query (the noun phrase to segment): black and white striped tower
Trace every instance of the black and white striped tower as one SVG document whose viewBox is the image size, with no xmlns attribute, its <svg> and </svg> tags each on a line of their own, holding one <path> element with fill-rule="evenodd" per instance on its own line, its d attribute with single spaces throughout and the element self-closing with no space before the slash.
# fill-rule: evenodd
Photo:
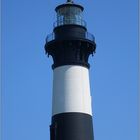
<svg viewBox="0 0 140 140">
<path fill-rule="evenodd" d="M 86 23 L 83 19 L 82 14 L 84 9 L 81 5 L 75 4 L 73 1 L 69 0 L 64 4 L 57 6 L 55 10 L 57 14 L 57 20 L 54 24 L 53 34 L 47 36 L 45 47 L 46 53 L 52 56 L 54 64 L 52 65 L 53 73 L 53 84 L 52 117 L 52 121 L 50 127 L 50 134 L 51 140 L 94 140 L 93 132 L 92 119 L 91 97 L 90 93 L 89 74 L 89 68 L 90 66 L 88 62 L 88 58 L 91 54 L 95 53 L 96 46 L 94 36 L 87 32 Z"/>
</svg>

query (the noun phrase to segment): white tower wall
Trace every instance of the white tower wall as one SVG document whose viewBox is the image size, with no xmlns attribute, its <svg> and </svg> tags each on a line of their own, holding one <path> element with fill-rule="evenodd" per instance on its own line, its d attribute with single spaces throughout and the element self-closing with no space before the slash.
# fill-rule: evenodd
<svg viewBox="0 0 140 140">
<path fill-rule="evenodd" d="M 66 66 L 61 66 L 54 69 L 53 72 L 53 98 L 52 111 L 52 115 L 55 115 L 60 113 L 71 112 L 76 112 L 85 113 L 91 115 L 92 115 L 91 102 L 90 88 L 89 79 L 89 70 L 86 68 L 81 66 L 71 65 L 64 65 Z"/>
</svg>

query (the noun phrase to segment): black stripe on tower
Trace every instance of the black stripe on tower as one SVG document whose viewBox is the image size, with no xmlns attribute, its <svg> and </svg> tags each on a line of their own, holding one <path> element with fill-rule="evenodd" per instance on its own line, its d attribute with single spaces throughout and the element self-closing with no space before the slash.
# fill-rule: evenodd
<svg viewBox="0 0 140 140">
<path fill-rule="evenodd" d="M 52 66 L 53 69 L 60 66 L 67 65 L 78 65 L 83 66 L 89 68 L 90 66 L 88 62 L 89 55 L 95 53 L 96 46 L 95 42 L 90 40 L 86 38 L 86 28 L 82 26 L 78 25 L 65 25 L 61 26 L 54 28 L 54 40 L 50 41 L 51 42 L 46 42 L 45 49 L 47 54 L 52 56 L 54 63 Z"/>
<path fill-rule="evenodd" d="M 51 140 L 94 140 L 93 132 L 92 121 L 92 116 L 87 114 L 81 113 L 72 112 L 70 113 L 61 113 L 53 116 L 52 119 L 52 123 L 50 127 Z"/>
</svg>

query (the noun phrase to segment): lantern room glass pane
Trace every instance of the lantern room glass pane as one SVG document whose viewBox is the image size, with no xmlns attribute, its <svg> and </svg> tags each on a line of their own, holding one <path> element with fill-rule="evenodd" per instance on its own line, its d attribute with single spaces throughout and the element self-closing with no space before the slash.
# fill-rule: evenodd
<svg viewBox="0 0 140 140">
<path fill-rule="evenodd" d="M 57 10 L 57 26 L 63 25 L 66 24 L 74 24 L 83 25 L 83 19 L 82 12 L 81 8 L 72 6 L 68 6 L 61 8 Z"/>
</svg>

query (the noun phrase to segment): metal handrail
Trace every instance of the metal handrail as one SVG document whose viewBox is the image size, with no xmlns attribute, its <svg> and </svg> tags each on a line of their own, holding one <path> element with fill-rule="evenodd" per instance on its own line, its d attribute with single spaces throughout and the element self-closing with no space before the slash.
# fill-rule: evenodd
<svg viewBox="0 0 140 140">
<path fill-rule="evenodd" d="M 87 39 L 93 41 L 95 41 L 95 39 L 94 35 L 88 32 L 86 32 L 85 37 Z"/>
<path fill-rule="evenodd" d="M 85 33 L 85 38 L 82 39 L 86 39 L 91 41 L 95 41 L 95 39 L 94 35 L 88 32 Z M 50 42 L 51 41 L 55 40 L 55 35 L 56 34 L 52 33 L 48 35 L 46 39 L 46 43 Z"/>
<path fill-rule="evenodd" d="M 48 35 L 47 34 L 46 41 L 47 42 L 51 42 L 49 41 L 55 40 L 55 35 L 56 34 L 52 33 Z"/>
<path fill-rule="evenodd" d="M 54 28 L 59 26 L 72 24 L 79 25 L 86 27 L 86 22 L 84 20 L 80 19 L 76 19 L 68 18 L 69 19 L 58 20 L 54 22 L 54 25 L 53 23 Z"/>
</svg>

